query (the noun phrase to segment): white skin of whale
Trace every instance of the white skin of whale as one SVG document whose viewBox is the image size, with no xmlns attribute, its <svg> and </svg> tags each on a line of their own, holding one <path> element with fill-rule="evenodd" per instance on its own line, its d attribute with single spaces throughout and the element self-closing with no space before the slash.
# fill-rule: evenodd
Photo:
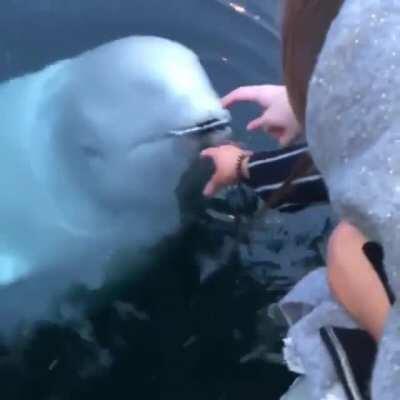
<svg viewBox="0 0 400 400">
<path fill-rule="evenodd" d="M 99 284 L 103 278 L 104 266 L 115 252 L 124 248 L 138 251 L 143 246 L 151 246 L 166 235 L 173 233 L 179 228 L 179 213 L 175 190 L 182 175 L 199 152 L 202 140 L 194 135 L 182 137 L 166 135 L 170 131 L 188 128 L 209 120 L 229 120 L 229 115 L 221 106 L 217 95 L 194 53 L 179 44 L 157 37 L 131 37 L 107 44 L 72 59 L 59 62 L 39 72 L 4 83 L 0 87 L 0 192 L 0 329 L 21 318 L 32 319 L 43 317 L 53 296 L 58 295 L 72 283 Z"/>
<path fill-rule="evenodd" d="M 399 230 L 400 224 L 400 90 L 400 55 L 399 48 L 400 26 L 400 2 L 396 0 L 346 0 L 338 17 L 332 26 L 322 52 L 310 87 L 307 122 L 308 138 L 314 158 L 328 185 L 332 203 L 340 215 L 360 228 L 370 239 L 379 241 L 383 245 L 385 253 L 384 263 L 391 287 L 397 299 L 390 316 L 382 339 L 372 381 L 372 398 L 382 400 L 396 400 L 400 398 L 400 238 Z"/>
</svg>

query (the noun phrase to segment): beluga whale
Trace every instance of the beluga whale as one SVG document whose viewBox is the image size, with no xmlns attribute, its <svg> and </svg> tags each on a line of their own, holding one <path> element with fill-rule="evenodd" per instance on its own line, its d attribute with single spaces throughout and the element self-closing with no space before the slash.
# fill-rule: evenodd
<svg viewBox="0 0 400 400">
<path fill-rule="evenodd" d="M 181 44 L 158 37 L 134 36 L 108 43 L 70 59 L 59 61 L 37 72 L 0 84 L 0 190 L 0 330 L 14 321 L 43 318 L 54 296 L 59 296 L 70 284 L 80 283 L 95 287 L 103 282 L 105 267 L 114 254 L 125 249 L 139 253 L 143 247 L 149 247 L 180 228 L 178 202 L 175 191 L 183 175 L 204 146 L 218 143 L 229 135 L 230 114 L 220 106 L 219 98 L 197 56 Z"/>
</svg>

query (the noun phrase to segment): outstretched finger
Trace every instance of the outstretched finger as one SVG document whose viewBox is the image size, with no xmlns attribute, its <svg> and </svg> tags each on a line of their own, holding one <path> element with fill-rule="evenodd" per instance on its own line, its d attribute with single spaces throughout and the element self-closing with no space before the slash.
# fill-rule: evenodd
<svg viewBox="0 0 400 400">
<path fill-rule="evenodd" d="M 257 130 L 266 126 L 268 126 L 268 119 L 266 115 L 265 114 L 251 121 L 247 126 L 247 130 L 252 131 Z"/>
<path fill-rule="evenodd" d="M 263 106 L 267 106 L 261 100 L 259 94 L 259 86 L 248 86 L 246 87 L 241 87 L 234 90 L 221 99 L 222 105 L 225 109 L 229 107 L 235 103 L 245 101 L 256 102 Z"/>
<path fill-rule="evenodd" d="M 214 158 L 216 154 L 217 150 L 217 148 L 215 147 L 211 147 L 203 150 L 200 154 L 201 158 Z"/>
</svg>

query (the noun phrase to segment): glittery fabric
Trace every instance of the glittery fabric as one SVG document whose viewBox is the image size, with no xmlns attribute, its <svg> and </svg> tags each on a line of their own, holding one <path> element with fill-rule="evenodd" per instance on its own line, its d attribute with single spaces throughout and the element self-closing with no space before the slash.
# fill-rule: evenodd
<svg viewBox="0 0 400 400">
<path fill-rule="evenodd" d="M 360 228 L 370 239 L 379 241 L 385 249 L 385 264 L 391 286 L 396 296 L 400 298 L 400 98 L 400 0 L 346 0 L 341 12 L 331 28 L 314 74 L 310 87 L 307 120 L 308 139 L 313 156 L 327 183 L 332 203 L 337 212 Z M 372 384 L 373 400 L 400 400 L 400 305 L 398 301 L 392 310 L 379 351 Z"/>
<path fill-rule="evenodd" d="M 337 327 L 357 328 L 356 324 L 346 312 L 333 298 L 330 292 L 327 280 L 326 268 L 320 268 L 305 276 L 279 303 L 279 309 L 291 327 L 284 342 L 284 356 L 289 369 L 294 372 L 306 375 L 310 385 L 308 400 L 316 400 L 327 399 L 333 388 L 338 385 L 338 378 L 331 358 L 320 336 L 320 328 L 333 325 Z M 339 400 L 344 400 L 346 396 L 335 397 Z"/>
</svg>

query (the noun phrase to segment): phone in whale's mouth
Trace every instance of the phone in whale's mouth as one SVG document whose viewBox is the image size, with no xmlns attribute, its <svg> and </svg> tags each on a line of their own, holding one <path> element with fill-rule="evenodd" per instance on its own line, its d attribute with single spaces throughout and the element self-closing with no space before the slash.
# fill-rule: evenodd
<svg viewBox="0 0 400 400">
<path fill-rule="evenodd" d="M 205 138 L 207 140 L 211 138 L 216 138 L 210 141 L 209 145 L 218 144 L 218 142 L 227 138 L 232 134 L 230 117 L 225 119 L 211 119 L 186 128 L 172 130 L 147 138 L 136 140 L 131 144 L 130 148 L 132 149 L 142 145 L 146 145 L 165 140 L 169 140 L 175 138 Z"/>
<path fill-rule="evenodd" d="M 169 132 L 170 135 L 175 136 L 198 135 L 207 135 L 217 133 L 231 133 L 231 119 L 211 119 L 199 123 L 193 126 L 186 128 L 173 130 Z"/>
</svg>

